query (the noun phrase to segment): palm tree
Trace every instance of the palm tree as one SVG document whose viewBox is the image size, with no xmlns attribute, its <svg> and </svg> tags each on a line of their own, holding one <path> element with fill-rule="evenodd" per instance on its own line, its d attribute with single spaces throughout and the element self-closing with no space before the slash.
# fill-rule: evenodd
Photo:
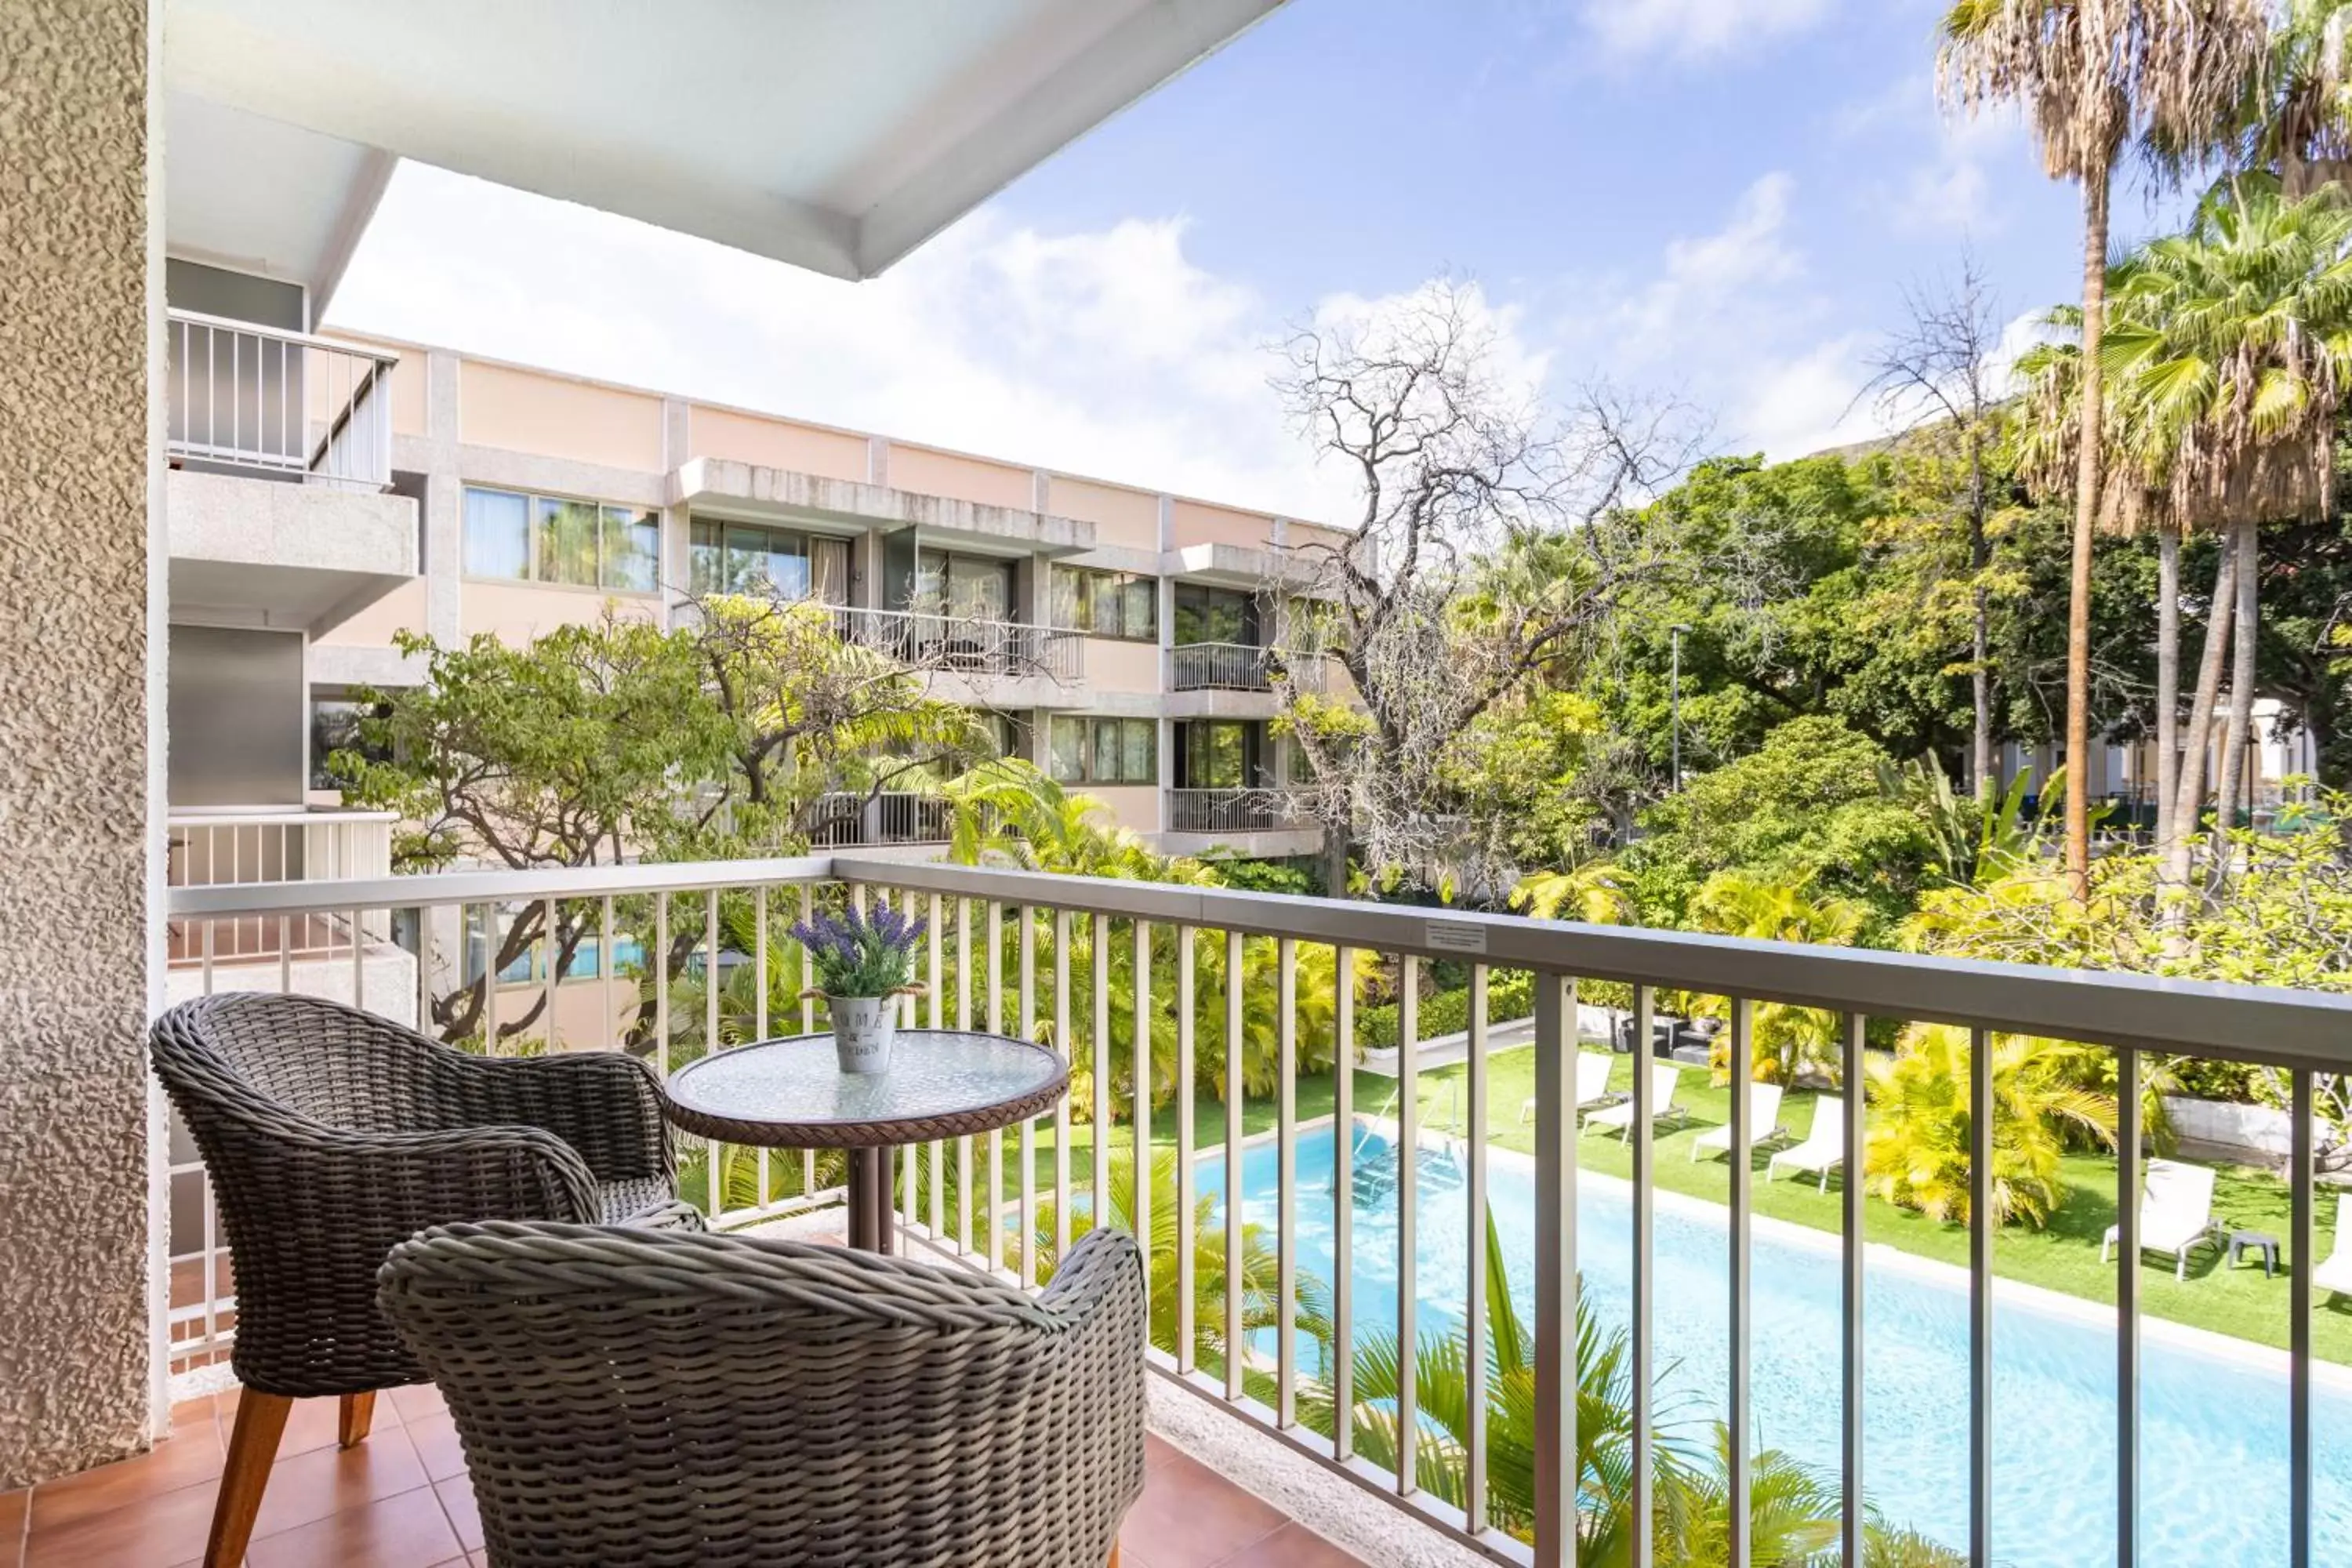
<svg viewBox="0 0 2352 1568">
<path fill-rule="evenodd" d="M 1576 1329 L 1576 1560 L 1601 1568 L 1633 1568 L 1633 1492 L 1631 1346 L 1626 1331 L 1604 1327 L 1580 1288 Z M 1488 1514 L 1497 1529 L 1531 1541 L 1535 1523 L 1536 1338 L 1517 1311 L 1492 1211 L 1486 1225 L 1486 1423 Z M 1654 1457 L 1653 1560 L 1694 1568 L 1719 1568 L 1728 1562 L 1728 1431 L 1717 1422 L 1707 1448 L 1696 1452 L 1675 1432 L 1679 1424 L 1669 1409 L 1657 1419 Z M 1749 1562 L 1762 1568 L 1792 1568 L 1822 1562 L 1838 1539 L 1842 1500 L 1838 1486 L 1781 1451 L 1766 1449 L 1750 1460 Z M 1465 1337 L 1432 1331 L 1420 1336 L 1414 1360 L 1416 1481 L 1423 1489 L 1457 1509 L 1466 1505 L 1470 1372 Z M 1363 1458 L 1392 1472 L 1396 1461 L 1400 1360 L 1396 1335 L 1370 1330 L 1357 1336 L 1351 1382 L 1356 1448 Z M 1965 1556 L 1885 1525 L 1874 1514 L 1866 1526 L 1864 1568 L 1958 1568 Z M 1310 1383 L 1301 1400 L 1301 1421 L 1329 1436 L 1340 1419 L 1328 1382 Z"/>
<path fill-rule="evenodd" d="M 1916 1026 L 1893 1058 L 1872 1057 L 1865 1063 L 1873 1110 L 1865 1145 L 1864 1174 L 1871 1192 L 1941 1221 L 1968 1224 L 1970 1215 L 1970 1034 L 1949 1025 Z M 2070 1134 L 2114 1144 L 2117 1114 L 2112 1099 L 2080 1086 L 2074 1048 L 2055 1041 L 2010 1035 L 1992 1036 L 1993 1162 L 1991 1187 L 1996 1224 L 2021 1217 L 2038 1226 L 2044 1224 L 2062 1200 L 2061 1163 Z"/>
<path fill-rule="evenodd" d="M 2243 129 L 2236 161 L 2243 167 L 2275 172 L 2287 196 L 2298 198 L 2352 176 L 2352 0 L 2283 0 L 2265 68 L 2231 113 L 2233 122 Z"/>
<path fill-rule="evenodd" d="M 2221 527 L 2230 538 L 2231 601 L 2215 604 L 2207 655 L 2218 677 L 2216 634 L 2225 619 L 2232 625 L 2231 696 L 2220 773 L 2220 810 L 2211 859 L 2216 878 L 2227 868 L 2226 829 L 2250 731 L 2258 625 L 2258 529 L 2262 523 L 2326 516 L 2333 501 L 2335 422 L 2352 377 L 2352 204 L 2332 184 L 2292 201 L 2266 174 L 2233 175 L 2201 201 L 2188 232 L 2151 242 L 2116 270 L 2116 319 L 2103 356 L 2116 380 L 2114 401 L 2138 433 L 2136 444 L 2160 460 L 2161 506 L 2179 526 Z M 2168 858 L 2173 881 L 2185 883 L 2187 849 L 2201 799 L 2203 736 L 2193 716 Z"/>
<path fill-rule="evenodd" d="M 1972 112 L 1998 103 L 2021 105 L 2040 139 L 2046 173 L 2081 184 L 2084 207 L 2081 400 L 2068 636 L 2066 757 L 2078 776 L 2066 796 L 2065 864 L 2077 898 L 2088 896 L 2089 817 L 2082 760 L 2088 756 L 2092 544 L 2101 505 L 2104 394 L 2102 384 L 2110 199 L 2115 171 L 2127 144 L 2137 137 L 2161 149 L 2158 170 L 2178 169 L 2211 152 L 2225 139 L 2229 106 L 2241 100 L 2263 56 L 2269 37 L 2263 0 L 1955 0 L 1942 20 L 1937 83 L 1944 99 Z"/>
</svg>

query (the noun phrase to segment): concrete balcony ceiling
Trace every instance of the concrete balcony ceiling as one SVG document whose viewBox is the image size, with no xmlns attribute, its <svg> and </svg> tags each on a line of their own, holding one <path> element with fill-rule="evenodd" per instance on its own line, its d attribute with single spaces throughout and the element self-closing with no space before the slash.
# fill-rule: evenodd
<svg viewBox="0 0 2352 1568">
<path fill-rule="evenodd" d="M 845 279 L 872 277 L 1060 148 L 1274 10 L 1279 0 L 815 0 L 782 6 L 751 0 L 508 0 L 491 6 L 471 0 L 166 0 L 166 81 L 173 92 L 331 139 L 626 216 Z M 344 200 L 300 205 L 365 223 L 385 171 L 325 148 L 230 125 L 268 169 L 286 160 L 319 175 L 341 164 L 349 175 Z M 217 208 L 244 201 L 233 181 L 173 192 L 173 233 L 236 225 L 180 209 L 199 198 Z M 339 272 L 348 224 L 331 219 L 307 237 L 315 253 L 299 276 Z"/>
</svg>

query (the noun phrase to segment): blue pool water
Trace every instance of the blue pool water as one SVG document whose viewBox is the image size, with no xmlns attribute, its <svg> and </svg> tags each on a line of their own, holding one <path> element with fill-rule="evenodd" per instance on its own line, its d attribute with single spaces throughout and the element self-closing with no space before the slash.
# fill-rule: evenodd
<svg viewBox="0 0 2352 1568">
<path fill-rule="evenodd" d="M 2264 1568 L 2286 1563 L 2287 1384 L 2282 1364 L 2180 1343 L 2152 1324 L 2144 1330 L 2142 1390 L 2143 1562 L 2169 1568 Z M 2115 1339 L 2112 1320 L 1997 1296 L 1994 1328 L 1994 1557 L 2014 1568 L 2084 1568 L 2114 1561 Z M 1964 1275 L 1874 1249 L 1865 1260 L 1865 1492 L 1885 1516 L 1958 1547 L 1967 1542 L 1968 1296 Z M 1840 1315 L 1835 1236 L 1792 1237 L 1762 1226 L 1753 1241 L 1751 1384 L 1757 1440 L 1835 1475 L 1840 1426 Z M 1662 1195 L 1654 1223 L 1659 1415 L 1696 1442 L 1724 1412 L 1727 1361 L 1727 1211 Z M 1469 1214 L 1454 1152 L 1424 1146 L 1418 1161 L 1417 1316 L 1422 1331 L 1458 1330 L 1463 1317 Z M 1396 1327 L 1395 1148 L 1377 1129 L 1358 1123 L 1352 1315 L 1359 1329 Z M 2315 1563 L 2352 1564 L 2352 1394 L 2330 1378 L 2314 1389 Z M 1578 1259 L 1585 1290 L 1608 1325 L 1625 1324 L 1630 1304 L 1631 1187 L 1590 1174 L 1580 1183 Z M 1490 1161 L 1490 1198 L 1519 1313 L 1533 1318 L 1534 1192 L 1530 1165 L 1498 1151 Z M 1297 1149 L 1301 1275 L 1331 1279 L 1333 1134 L 1328 1126 L 1301 1135 Z M 1276 1151 L 1269 1142 L 1248 1148 L 1243 1164 L 1244 1218 L 1273 1232 L 1277 1221 Z M 1222 1211 L 1222 1157 L 1200 1162 L 1199 1188 Z M 1302 1365 L 1318 1371 L 1312 1345 L 1301 1348 Z"/>
</svg>

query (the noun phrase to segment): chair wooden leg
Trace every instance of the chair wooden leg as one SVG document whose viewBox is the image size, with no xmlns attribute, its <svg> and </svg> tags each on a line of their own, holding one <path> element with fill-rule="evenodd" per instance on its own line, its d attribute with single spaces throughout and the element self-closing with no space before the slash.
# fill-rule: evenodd
<svg viewBox="0 0 2352 1568">
<path fill-rule="evenodd" d="M 205 1559 L 205 1568 L 236 1568 L 242 1563 L 292 1403 L 290 1397 L 262 1394 L 247 1389 L 241 1395 L 218 1493 Z"/>
<path fill-rule="evenodd" d="M 348 1449 L 365 1440 L 371 1432 L 373 1414 L 377 1396 L 374 1391 L 341 1396 L 339 1411 L 339 1441 L 341 1447 Z"/>
</svg>

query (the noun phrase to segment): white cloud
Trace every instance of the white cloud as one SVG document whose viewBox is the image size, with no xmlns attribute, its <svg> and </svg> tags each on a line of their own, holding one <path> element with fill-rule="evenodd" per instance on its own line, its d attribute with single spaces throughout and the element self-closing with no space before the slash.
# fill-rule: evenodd
<svg viewBox="0 0 2352 1568">
<path fill-rule="evenodd" d="M 336 324 L 1138 484 L 1314 517 L 1345 509 L 1286 424 L 1267 382 L 1280 315 L 1248 289 L 1203 270 L 1186 257 L 1181 219 L 1130 219 L 1099 231 L 1046 235 L 984 210 L 949 230 L 878 280 L 849 284 L 604 214 L 411 164 L 404 165 L 331 311 Z"/>
<path fill-rule="evenodd" d="M 1720 54 L 1768 37 L 1799 31 L 1825 18 L 1835 0 L 1585 0 L 1584 23 L 1609 56 L 1621 62 L 1658 55 L 1688 61 Z"/>
</svg>

